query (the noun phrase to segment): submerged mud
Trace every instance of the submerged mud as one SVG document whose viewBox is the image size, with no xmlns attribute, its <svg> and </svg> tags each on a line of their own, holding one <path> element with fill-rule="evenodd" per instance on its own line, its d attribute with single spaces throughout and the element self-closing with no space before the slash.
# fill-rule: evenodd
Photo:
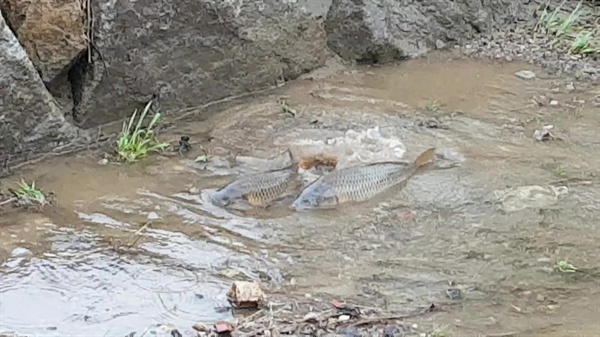
<svg viewBox="0 0 600 337">
<path fill-rule="evenodd" d="M 338 298 L 376 307 L 400 309 L 437 303 L 444 311 L 414 320 L 418 333 L 443 328 L 447 333 L 464 336 L 518 332 L 531 336 L 596 335 L 600 328 L 594 321 L 600 311 L 597 283 L 600 272 L 597 223 L 600 195 L 597 186 L 600 166 L 598 137 L 597 91 L 569 80 L 522 80 L 513 74 L 520 70 L 539 71 L 525 64 L 451 60 L 444 54 L 389 67 L 352 69 L 332 78 L 299 81 L 273 95 L 229 109 L 206 122 L 190 123 L 168 137 L 189 136 L 195 149 L 184 157 L 160 156 L 135 166 L 100 165 L 92 155 L 53 160 L 23 175 L 58 196 L 58 206 L 42 215 L 15 213 L 2 216 L 0 223 L 1 255 L 0 294 L 2 298 L 0 332 L 41 333 L 48 335 L 125 335 L 156 323 L 171 323 L 186 330 L 199 321 L 209 323 L 232 316 L 219 308 L 227 305 L 225 293 L 233 279 L 258 279 L 293 295 L 325 299 Z M 335 210 L 297 213 L 278 209 L 241 213 L 229 212 L 208 202 L 210 194 L 242 174 L 274 168 L 269 158 L 287 148 L 311 154 L 319 149 L 338 156 L 342 166 L 394 156 L 409 161 L 428 147 L 436 147 L 442 156 L 438 165 L 410 179 L 404 189 L 372 202 Z M 532 139 L 533 132 L 552 123 L 555 139 L 543 142 Z M 353 139 L 378 126 L 380 136 L 342 143 L 327 139 Z M 559 260 L 567 260 L 580 269 L 577 273 L 562 273 L 555 268 Z M 211 152 L 209 163 L 193 163 L 202 146 Z M 284 98 L 294 114 L 286 113 L 279 102 Z"/>
</svg>

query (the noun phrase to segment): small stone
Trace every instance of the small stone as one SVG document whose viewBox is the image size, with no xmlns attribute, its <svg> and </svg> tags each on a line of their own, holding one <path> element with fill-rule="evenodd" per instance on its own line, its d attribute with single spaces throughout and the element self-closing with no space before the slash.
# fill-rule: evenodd
<svg viewBox="0 0 600 337">
<path fill-rule="evenodd" d="M 446 43 L 445 43 L 439 39 L 437 39 L 435 43 L 436 49 L 444 49 L 446 47 Z"/>
<path fill-rule="evenodd" d="M 11 252 L 12 257 L 19 258 L 30 256 L 32 255 L 32 252 L 26 248 L 18 247 Z"/>
<path fill-rule="evenodd" d="M 200 190 L 198 190 L 200 189 L 196 187 L 192 187 L 189 189 L 189 193 L 194 194 L 198 194 Z"/>
<path fill-rule="evenodd" d="M 104 158 L 98 161 L 99 166 L 100 165 L 107 165 L 109 161 L 107 160 L 109 159 Z"/>
<path fill-rule="evenodd" d="M 446 289 L 445 293 L 448 298 L 452 300 L 458 300 L 462 298 L 462 294 L 460 289 L 454 288 L 450 288 Z"/>
<path fill-rule="evenodd" d="M 338 317 L 338 321 L 342 322 L 344 321 L 348 321 L 350 318 L 350 316 L 348 315 L 341 315 Z"/>
<path fill-rule="evenodd" d="M 541 294 L 539 294 L 536 296 L 536 300 L 539 302 L 541 302 L 545 301 L 545 296 Z"/>
<path fill-rule="evenodd" d="M 210 330 L 210 328 L 205 325 L 201 323 L 197 323 L 193 325 L 193 329 L 199 332 L 209 332 Z"/>
<path fill-rule="evenodd" d="M 559 104 L 560 103 L 556 100 L 551 100 L 549 103 L 550 106 L 558 106 Z"/>
<path fill-rule="evenodd" d="M 160 218 L 160 216 L 155 212 L 149 212 L 147 216 L 148 219 L 151 220 L 156 220 Z"/>
<path fill-rule="evenodd" d="M 535 79 L 536 77 L 535 73 L 531 71 L 527 70 L 522 70 L 515 73 L 514 74 L 516 77 L 527 80 Z"/>
<path fill-rule="evenodd" d="M 570 92 L 570 91 L 574 91 L 575 89 L 575 87 L 573 83 L 568 83 L 570 84 L 567 84 L 565 88 L 566 88 L 566 90 Z"/>
</svg>

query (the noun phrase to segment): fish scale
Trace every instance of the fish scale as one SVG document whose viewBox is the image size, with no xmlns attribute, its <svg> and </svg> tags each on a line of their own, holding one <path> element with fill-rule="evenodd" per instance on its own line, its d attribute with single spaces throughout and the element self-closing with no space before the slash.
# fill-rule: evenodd
<svg viewBox="0 0 600 337">
<path fill-rule="evenodd" d="M 291 207 L 297 210 L 304 210 L 314 208 L 332 208 L 340 204 L 350 202 L 360 202 L 370 199 L 383 192 L 406 181 L 416 173 L 419 168 L 432 160 L 435 154 L 435 147 L 423 152 L 413 163 L 399 162 L 383 162 L 345 168 L 326 174 L 305 188 L 293 203 Z"/>
</svg>

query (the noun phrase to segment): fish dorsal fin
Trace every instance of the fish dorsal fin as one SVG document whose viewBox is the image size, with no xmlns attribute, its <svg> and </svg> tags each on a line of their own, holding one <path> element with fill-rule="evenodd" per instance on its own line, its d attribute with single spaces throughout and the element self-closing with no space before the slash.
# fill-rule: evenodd
<svg viewBox="0 0 600 337">
<path fill-rule="evenodd" d="M 372 166 L 389 164 L 390 165 L 405 165 L 409 164 L 408 162 L 398 161 L 382 161 L 380 162 L 375 162 L 366 164 L 363 166 Z"/>
</svg>

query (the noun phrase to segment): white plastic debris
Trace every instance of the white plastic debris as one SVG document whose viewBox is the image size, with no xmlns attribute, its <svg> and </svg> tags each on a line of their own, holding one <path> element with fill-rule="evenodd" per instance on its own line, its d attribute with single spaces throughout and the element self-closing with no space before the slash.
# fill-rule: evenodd
<svg viewBox="0 0 600 337">
<path fill-rule="evenodd" d="M 549 131 L 553 129 L 553 125 L 546 125 L 540 130 L 535 130 L 533 136 L 536 140 L 541 141 L 545 141 L 550 140 L 554 138 L 553 134 Z"/>
</svg>

